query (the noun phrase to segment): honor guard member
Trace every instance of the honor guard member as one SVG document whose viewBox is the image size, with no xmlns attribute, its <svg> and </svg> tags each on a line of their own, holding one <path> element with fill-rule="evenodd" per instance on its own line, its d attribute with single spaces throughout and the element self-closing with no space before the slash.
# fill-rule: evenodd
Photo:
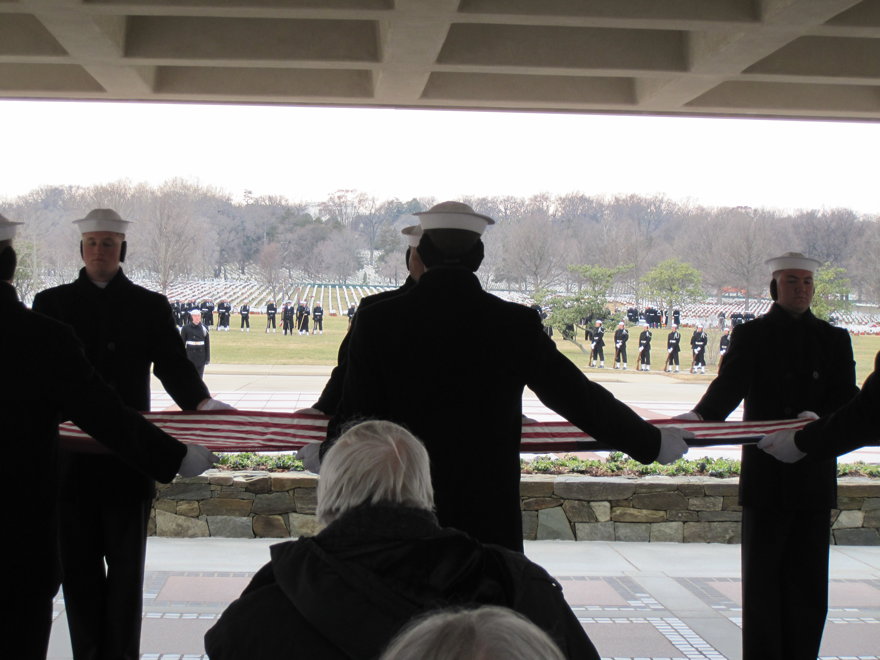
<svg viewBox="0 0 880 660">
<path fill-rule="evenodd" d="M 590 367 L 595 366 L 599 368 L 604 368 L 604 337 L 605 329 L 601 320 L 596 320 L 591 344 L 592 350 Z"/>
<path fill-rule="evenodd" d="M 691 337 L 691 345 L 693 353 L 693 362 L 692 373 L 706 373 L 705 362 L 705 355 L 708 342 L 708 335 L 704 332 L 702 324 L 697 326 Z"/>
<path fill-rule="evenodd" d="M 245 300 L 243 304 L 239 307 L 240 321 L 240 331 L 242 332 L 246 331 L 249 332 L 250 328 L 250 310 L 249 301 Z"/>
<path fill-rule="evenodd" d="M 718 369 L 720 369 L 723 358 L 729 350 L 730 342 L 730 328 L 724 328 L 720 341 L 719 346 Z"/>
<path fill-rule="evenodd" d="M 176 299 L 170 304 L 175 323 L 178 327 L 182 327 L 182 320 L 181 301 L 178 299 Z"/>
<path fill-rule="evenodd" d="M 224 298 L 217 304 L 218 318 L 218 331 L 229 331 L 230 318 L 232 309 L 228 299 Z"/>
<path fill-rule="evenodd" d="M 650 371 L 650 355 L 652 334 L 651 332 L 649 323 L 645 323 L 644 328 L 639 337 L 639 369 L 643 371 Z"/>
<path fill-rule="evenodd" d="M 201 312 L 198 310 L 194 310 L 191 314 L 191 321 L 181 329 L 181 336 L 185 346 L 187 358 L 193 363 L 200 377 L 204 377 L 205 366 L 210 363 L 210 340 L 208 328 L 201 321 Z"/>
<path fill-rule="evenodd" d="M 377 303 L 404 293 L 414 287 L 424 271 L 424 266 L 418 256 L 413 250 L 418 244 L 422 234 L 421 225 L 412 225 L 401 230 L 401 234 L 406 237 L 408 246 L 405 252 L 405 261 L 408 272 L 408 276 L 401 287 L 389 291 L 385 291 L 362 298 L 360 308 L 367 308 Z M 331 417 L 335 414 L 342 394 L 342 387 L 347 368 L 348 348 L 350 334 L 346 334 L 341 343 L 338 353 L 337 365 L 332 371 L 329 379 L 318 400 L 310 410 L 315 410 Z M 312 465 L 317 469 L 317 457 Z"/>
<path fill-rule="evenodd" d="M 679 360 L 681 336 L 677 324 L 673 324 L 671 331 L 668 335 L 667 342 L 667 356 L 664 371 L 669 372 L 673 371 L 672 367 L 674 366 L 674 372 L 679 373 L 680 360 Z"/>
<path fill-rule="evenodd" d="M 624 322 L 620 321 L 614 335 L 615 345 L 615 369 L 621 368 L 627 370 L 627 343 L 629 338 L 629 334 Z"/>
<path fill-rule="evenodd" d="M 271 327 L 272 332 L 275 333 L 276 331 L 276 320 L 277 308 L 276 304 L 273 299 L 273 301 L 269 301 L 266 307 L 266 333 L 268 333 Z"/>
<path fill-rule="evenodd" d="M 310 310 L 305 301 L 301 301 L 297 314 L 299 318 L 298 326 L 300 335 L 309 335 L 309 326 Z"/>
<path fill-rule="evenodd" d="M 282 307 L 282 321 L 283 333 L 286 337 L 288 334 L 293 335 L 293 321 L 294 315 L 293 306 L 291 301 L 286 301 Z"/>
<path fill-rule="evenodd" d="M 681 323 L 681 313 L 679 309 L 674 309 L 673 312 L 673 323 L 676 327 L 680 327 Z"/>
<path fill-rule="evenodd" d="M 200 310 L 202 314 L 202 319 L 203 325 L 209 328 L 213 326 L 213 314 L 215 307 L 213 300 L 207 297 L 200 306 Z"/>
<path fill-rule="evenodd" d="M 313 334 L 323 334 L 323 317 L 324 313 L 323 308 L 319 301 L 313 308 L 312 312 L 313 326 Z"/>
<path fill-rule="evenodd" d="M 827 610 L 829 529 L 831 509 L 836 507 L 836 461 L 832 458 L 784 464 L 755 446 L 744 446 L 739 487 L 742 518 L 743 660 L 812 659 L 818 656 Z M 763 318 L 734 327 L 730 346 L 718 374 L 693 411 L 678 418 L 722 421 L 744 400 L 744 421 L 771 420 L 828 415 L 852 399 L 857 392 L 853 354 L 848 333 L 816 318 L 809 309 L 814 293 L 814 274 L 821 263 L 798 253 L 787 253 L 766 262 L 772 275 L 770 290 L 774 303 Z"/>
<path fill-rule="evenodd" d="M 680 429 L 669 432 L 651 426 L 602 387 L 589 381 L 544 332 L 534 311 L 484 292 L 475 274 L 483 258 L 482 232 L 495 221 L 459 202 L 444 202 L 418 215 L 424 232 L 410 259 L 418 258 L 427 268 L 415 287 L 359 310 L 349 337 L 347 369 L 338 410 L 327 429 L 331 443 L 340 427 L 354 419 L 377 418 L 404 424 L 424 443 L 430 457 L 437 514 L 441 525 L 458 528 L 478 539 L 522 552 L 523 542 L 519 487 L 523 388 L 528 385 L 546 405 L 597 439 L 646 462 L 675 460 L 687 449 Z M 475 341 L 472 337 L 448 331 L 447 312 L 453 308 L 479 328 L 497 324 L 506 329 L 491 343 Z M 331 444 L 325 441 L 320 448 L 325 452 Z M 389 328 L 388 317 L 398 321 Z"/>
<path fill-rule="evenodd" d="M 167 483 L 178 471 L 185 476 L 195 476 L 211 466 L 217 458 L 199 445 L 184 446 L 144 420 L 136 411 L 124 405 L 86 359 L 82 346 L 69 326 L 25 309 L 12 285 L 17 259 L 12 243 L 18 222 L 11 222 L 0 214 L 0 319 L 0 362 L 5 376 L 0 380 L 0 416 L 4 440 L 27 450 L 28 458 L 42 468 L 46 481 L 34 490 L 32 473 L 27 470 L 9 470 L 4 482 L 11 492 L 28 493 L 28 505 L 40 515 L 25 515 L 16 520 L 14 542 L 5 544 L 6 560 L 12 568 L 4 578 L 4 587 L 14 602 L 4 615 L 2 624 L 4 657 L 32 660 L 42 660 L 46 657 L 53 617 L 52 604 L 61 580 L 58 550 L 58 508 L 56 482 L 58 466 L 58 421 L 70 419 L 104 446 L 147 475 Z"/>
<path fill-rule="evenodd" d="M 347 318 L 348 316 L 349 326 L 350 326 L 352 322 L 354 316 L 356 312 L 356 306 L 353 302 L 349 307 L 346 313 Z"/>
<path fill-rule="evenodd" d="M 62 452 L 60 524 L 64 598 L 74 658 L 138 658 L 142 610 L 142 593 L 146 534 L 155 483 L 115 456 Z M 77 281 L 40 292 L 34 299 L 33 310 L 68 324 L 85 346 L 86 356 L 126 405 L 143 412 L 150 409 L 150 368 L 182 410 L 229 408 L 212 398 L 185 353 L 166 298 L 130 282 L 120 267 L 126 256 L 125 232 L 130 223 L 110 209 L 96 209 L 74 223 L 82 234 L 80 249 L 84 264 Z M 119 320 L 137 316 L 142 322 L 130 325 Z"/>
</svg>

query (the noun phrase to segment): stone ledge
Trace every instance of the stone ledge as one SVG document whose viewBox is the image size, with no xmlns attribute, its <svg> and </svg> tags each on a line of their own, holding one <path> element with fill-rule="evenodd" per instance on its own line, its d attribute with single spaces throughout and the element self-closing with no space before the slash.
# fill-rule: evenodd
<svg viewBox="0 0 880 660">
<path fill-rule="evenodd" d="M 737 500 L 738 478 L 719 479 L 708 477 L 590 477 L 578 475 L 522 475 L 521 486 L 524 538 L 528 540 L 629 541 L 713 543 L 740 543 L 741 510 Z M 167 485 L 159 485 L 150 524 L 150 533 L 162 536 L 215 536 L 285 538 L 316 534 L 320 530 L 315 518 L 317 475 L 307 473 L 228 472 L 213 470 L 194 478 L 180 478 Z M 833 543 L 843 545 L 880 545 L 880 480 L 844 478 L 838 479 L 839 509 L 833 510 L 828 530 Z"/>
</svg>

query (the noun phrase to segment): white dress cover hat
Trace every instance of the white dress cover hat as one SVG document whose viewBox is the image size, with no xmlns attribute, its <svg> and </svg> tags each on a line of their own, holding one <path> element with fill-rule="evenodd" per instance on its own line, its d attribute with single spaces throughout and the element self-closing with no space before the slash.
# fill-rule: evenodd
<svg viewBox="0 0 880 660">
<path fill-rule="evenodd" d="M 125 234 L 128 226 L 131 222 L 121 218 L 118 213 L 111 209 L 94 209 L 87 214 L 85 218 L 79 219 L 74 221 L 82 234 L 93 232 L 105 231 Z"/>
<path fill-rule="evenodd" d="M 766 260 L 765 263 L 769 268 L 771 274 L 784 270 L 803 270 L 813 272 L 817 271 L 821 266 L 821 262 L 797 252 L 787 252 L 782 255 Z"/>
<path fill-rule="evenodd" d="M 403 228 L 400 233 L 407 237 L 408 245 L 411 247 L 417 247 L 423 232 L 421 225 L 414 225 Z"/>
<path fill-rule="evenodd" d="M 17 226 L 21 225 L 24 223 L 10 221 L 4 216 L 0 214 L 0 241 L 5 241 L 14 239 Z"/>
<path fill-rule="evenodd" d="M 469 205 L 458 202 L 448 201 L 437 204 L 427 211 L 414 213 L 419 217 L 423 230 L 440 229 L 458 229 L 470 231 L 482 235 L 487 226 L 496 223 L 493 219 L 485 215 L 476 213 Z"/>
</svg>

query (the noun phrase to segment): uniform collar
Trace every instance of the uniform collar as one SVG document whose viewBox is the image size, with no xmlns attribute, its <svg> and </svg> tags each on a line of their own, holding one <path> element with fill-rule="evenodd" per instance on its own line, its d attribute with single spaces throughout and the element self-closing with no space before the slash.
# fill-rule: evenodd
<svg viewBox="0 0 880 660">
<path fill-rule="evenodd" d="M 124 287 L 131 282 L 125 275 L 121 266 L 119 270 L 103 289 L 94 284 L 87 275 L 85 267 L 80 269 L 77 284 L 85 288 L 90 291 L 114 291 Z"/>
</svg>

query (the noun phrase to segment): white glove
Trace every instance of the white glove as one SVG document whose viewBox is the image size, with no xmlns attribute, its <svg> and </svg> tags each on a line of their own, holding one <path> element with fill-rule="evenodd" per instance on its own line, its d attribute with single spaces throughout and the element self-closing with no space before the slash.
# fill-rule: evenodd
<svg viewBox="0 0 880 660">
<path fill-rule="evenodd" d="M 671 347 L 667 349 L 669 354 L 671 354 L 673 350 Z"/>
<path fill-rule="evenodd" d="M 306 408 L 297 410 L 294 414 L 300 414 L 325 415 L 326 417 L 326 413 L 313 407 Z"/>
<path fill-rule="evenodd" d="M 675 427 L 665 427 L 660 429 L 661 437 L 660 449 L 655 461 L 664 464 L 671 464 L 688 452 L 688 446 L 685 440 L 695 438 L 694 433 Z"/>
<path fill-rule="evenodd" d="M 622 342 L 616 342 L 616 346 L 619 350 L 620 346 L 621 348 Z"/>
<path fill-rule="evenodd" d="M 596 342 L 594 342 L 591 344 L 591 348 L 595 349 L 596 345 Z"/>
<path fill-rule="evenodd" d="M 812 411 L 806 410 L 798 414 L 797 417 L 799 419 L 815 420 L 819 419 L 819 415 Z"/>
<path fill-rule="evenodd" d="M 672 420 L 685 421 L 703 421 L 703 417 L 694 411 L 690 411 L 685 413 L 677 415 L 671 418 Z"/>
<path fill-rule="evenodd" d="M 795 440 L 795 430 L 782 430 L 767 435 L 758 442 L 757 447 L 769 454 L 778 460 L 785 463 L 793 463 L 803 458 L 806 454 L 796 447 Z"/>
<path fill-rule="evenodd" d="M 204 446 L 197 444 L 188 444 L 186 447 L 187 451 L 181 462 L 178 472 L 182 477 L 193 477 L 201 474 L 219 461 L 219 457 L 214 454 Z"/>
<path fill-rule="evenodd" d="M 695 355 L 698 353 L 699 353 L 699 348 L 694 347 L 693 351 Z"/>
<path fill-rule="evenodd" d="M 320 443 L 310 443 L 297 451 L 296 458 L 302 461 L 305 469 L 316 474 L 318 474 L 320 470 Z"/>
<path fill-rule="evenodd" d="M 236 409 L 229 404 L 214 398 L 208 398 L 200 402 L 197 407 L 197 410 L 202 411 L 234 410 Z"/>
<path fill-rule="evenodd" d="M 539 422 L 538 421 L 525 415 L 526 414 L 522 414 L 522 418 L 521 422 L 523 425 L 530 424 L 536 424 Z"/>
</svg>

